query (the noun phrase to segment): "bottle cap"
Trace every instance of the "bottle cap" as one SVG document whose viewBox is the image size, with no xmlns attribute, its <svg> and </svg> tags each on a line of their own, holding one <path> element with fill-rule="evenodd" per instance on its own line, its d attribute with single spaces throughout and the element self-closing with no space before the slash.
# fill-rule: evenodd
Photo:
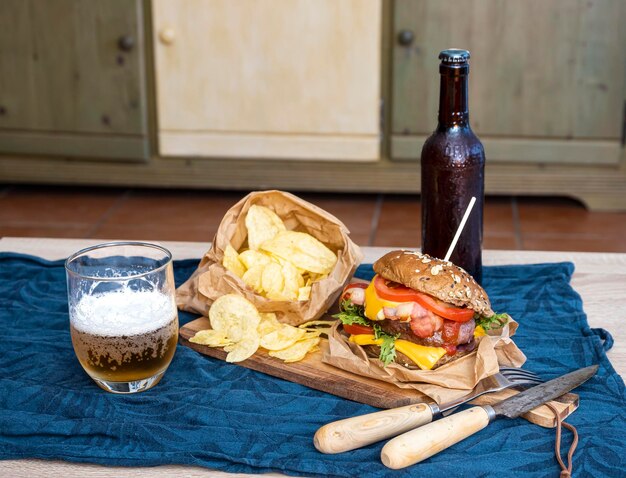
<svg viewBox="0 0 626 478">
<path fill-rule="evenodd" d="M 466 50 L 460 49 L 448 49 L 440 52 L 439 57 L 442 64 L 447 65 L 460 65 L 467 64 L 470 57 L 470 52 Z"/>
</svg>

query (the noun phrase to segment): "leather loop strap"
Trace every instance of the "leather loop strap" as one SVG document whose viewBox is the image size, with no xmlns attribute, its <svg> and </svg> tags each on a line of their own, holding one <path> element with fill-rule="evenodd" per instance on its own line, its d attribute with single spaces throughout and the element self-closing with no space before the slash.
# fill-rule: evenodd
<svg viewBox="0 0 626 478">
<path fill-rule="evenodd" d="M 546 402 L 546 406 L 552 410 L 555 415 L 557 424 L 556 429 L 555 456 L 562 470 L 560 474 L 560 478 L 570 478 L 572 471 L 572 461 L 573 455 L 578 443 L 578 433 L 576 428 L 572 425 L 562 421 L 557 409 L 552 405 Z M 573 439 L 567 454 L 567 458 L 568 466 L 565 465 L 561 457 L 561 440 L 562 426 L 571 431 L 573 435 Z"/>
</svg>

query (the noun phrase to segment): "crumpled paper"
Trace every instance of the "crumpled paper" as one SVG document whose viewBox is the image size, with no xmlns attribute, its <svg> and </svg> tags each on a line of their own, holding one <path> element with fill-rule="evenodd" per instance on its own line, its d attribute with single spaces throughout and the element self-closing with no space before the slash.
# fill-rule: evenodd
<svg viewBox="0 0 626 478">
<path fill-rule="evenodd" d="M 499 366 L 520 367 L 526 360 L 525 355 L 515 344 L 511 338 L 518 326 L 517 322 L 510 318 L 509 322 L 500 329 L 488 331 L 488 335 L 481 338 L 475 352 L 432 370 L 409 369 L 393 362 L 385 367 L 378 359 L 368 357 L 363 347 L 348 341 L 348 337 L 339 331 L 339 321 L 329 330 L 328 347 L 324 349 L 323 362 L 353 373 L 392 383 L 401 388 L 412 388 L 431 398 L 438 404 L 446 403 L 460 398 L 466 395 L 484 378 L 499 372 Z"/>
<path fill-rule="evenodd" d="M 241 295 L 253 303 L 260 312 L 274 312 L 279 321 L 292 325 L 297 325 L 320 318 L 336 301 L 344 286 L 349 281 L 363 257 L 361 250 L 348 236 L 349 232 L 346 226 L 338 219 L 322 209 L 287 192 L 273 190 L 254 192 L 249 194 L 228 210 L 221 222 L 210 249 L 203 257 L 198 268 L 186 282 L 177 289 L 176 298 L 177 305 L 180 309 L 207 316 L 210 305 L 219 297 L 225 294 L 234 293 Z M 337 255 L 337 263 L 328 277 L 312 284 L 311 295 L 309 301 L 279 301 L 268 299 L 258 294 L 244 283 L 241 279 L 222 266 L 224 251 L 228 244 L 238 251 L 247 245 L 247 230 L 244 222 L 247 211 L 253 205 L 270 207 L 282 219 L 287 229 L 310 234 L 322 242 Z"/>
</svg>

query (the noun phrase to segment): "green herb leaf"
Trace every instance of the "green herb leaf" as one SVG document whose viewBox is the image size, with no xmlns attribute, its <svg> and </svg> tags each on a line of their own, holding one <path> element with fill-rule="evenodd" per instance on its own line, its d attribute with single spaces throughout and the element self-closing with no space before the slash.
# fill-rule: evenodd
<svg viewBox="0 0 626 478">
<path fill-rule="evenodd" d="M 475 316 L 476 325 L 482 327 L 485 331 L 500 328 L 508 322 L 509 318 L 508 314 L 504 313 L 496 314 L 490 317 L 479 316 L 477 317 Z"/>
<path fill-rule="evenodd" d="M 347 325 L 358 324 L 368 326 L 370 325 L 370 321 L 363 316 L 363 307 L 357 306 L 352 303 L 348 298 L 342 302 L 340 308 L 341 312 L 332 316 L 342 321 L 342 323 Z"/>
<path fill-rule="evenodd" d="M 395 361 L 396 355 L 395 341 L 399 336 L 399 334 L 394 336 L 387 334 L 382 330 L 378 324 L 373 325 L 375 339 L 381 339 L 384 341 L 380 346 L 380 351 L 379 358 L 385 366 L 394 361 Z"/>
<path fill-rule="evenodd" d="M 363 316 L 364 312 L 363 307 L 354 305 L 349 299 L 345 299 L 340 306 L 341 312 L 332 316 L 347 325 L 358 324 L 373 327 L 375 339 L 382 339 L 383 343 L 380 346 L 380 351 L 379 358 L 385 366 L 394 361 L 396 357 L 395 341 L 400 335 L 393 336 L 389 335 L 382 331 L 378 324 L 374 324 L 368 319 Z"/>
</svg>

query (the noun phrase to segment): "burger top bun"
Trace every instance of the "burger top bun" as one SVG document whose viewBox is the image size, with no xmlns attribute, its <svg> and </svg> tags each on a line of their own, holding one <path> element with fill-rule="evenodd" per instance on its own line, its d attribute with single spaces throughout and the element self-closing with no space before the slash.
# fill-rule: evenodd
<svg viewBox="0 0 626 478">
<path fill-rule="evenodd" d="M 486 317 L 490 317 L 494 315 L 490 302 L 484 289 L 464 270 L 448 261 L 444 261 L 418 252 L 398 250 L 387 253 L 373 264 L 374 271 L 384 278 L 404 285 L 418 291 L 423 292 L 450 304 L 460 307 L 465 306 Z"/>
</svg>

